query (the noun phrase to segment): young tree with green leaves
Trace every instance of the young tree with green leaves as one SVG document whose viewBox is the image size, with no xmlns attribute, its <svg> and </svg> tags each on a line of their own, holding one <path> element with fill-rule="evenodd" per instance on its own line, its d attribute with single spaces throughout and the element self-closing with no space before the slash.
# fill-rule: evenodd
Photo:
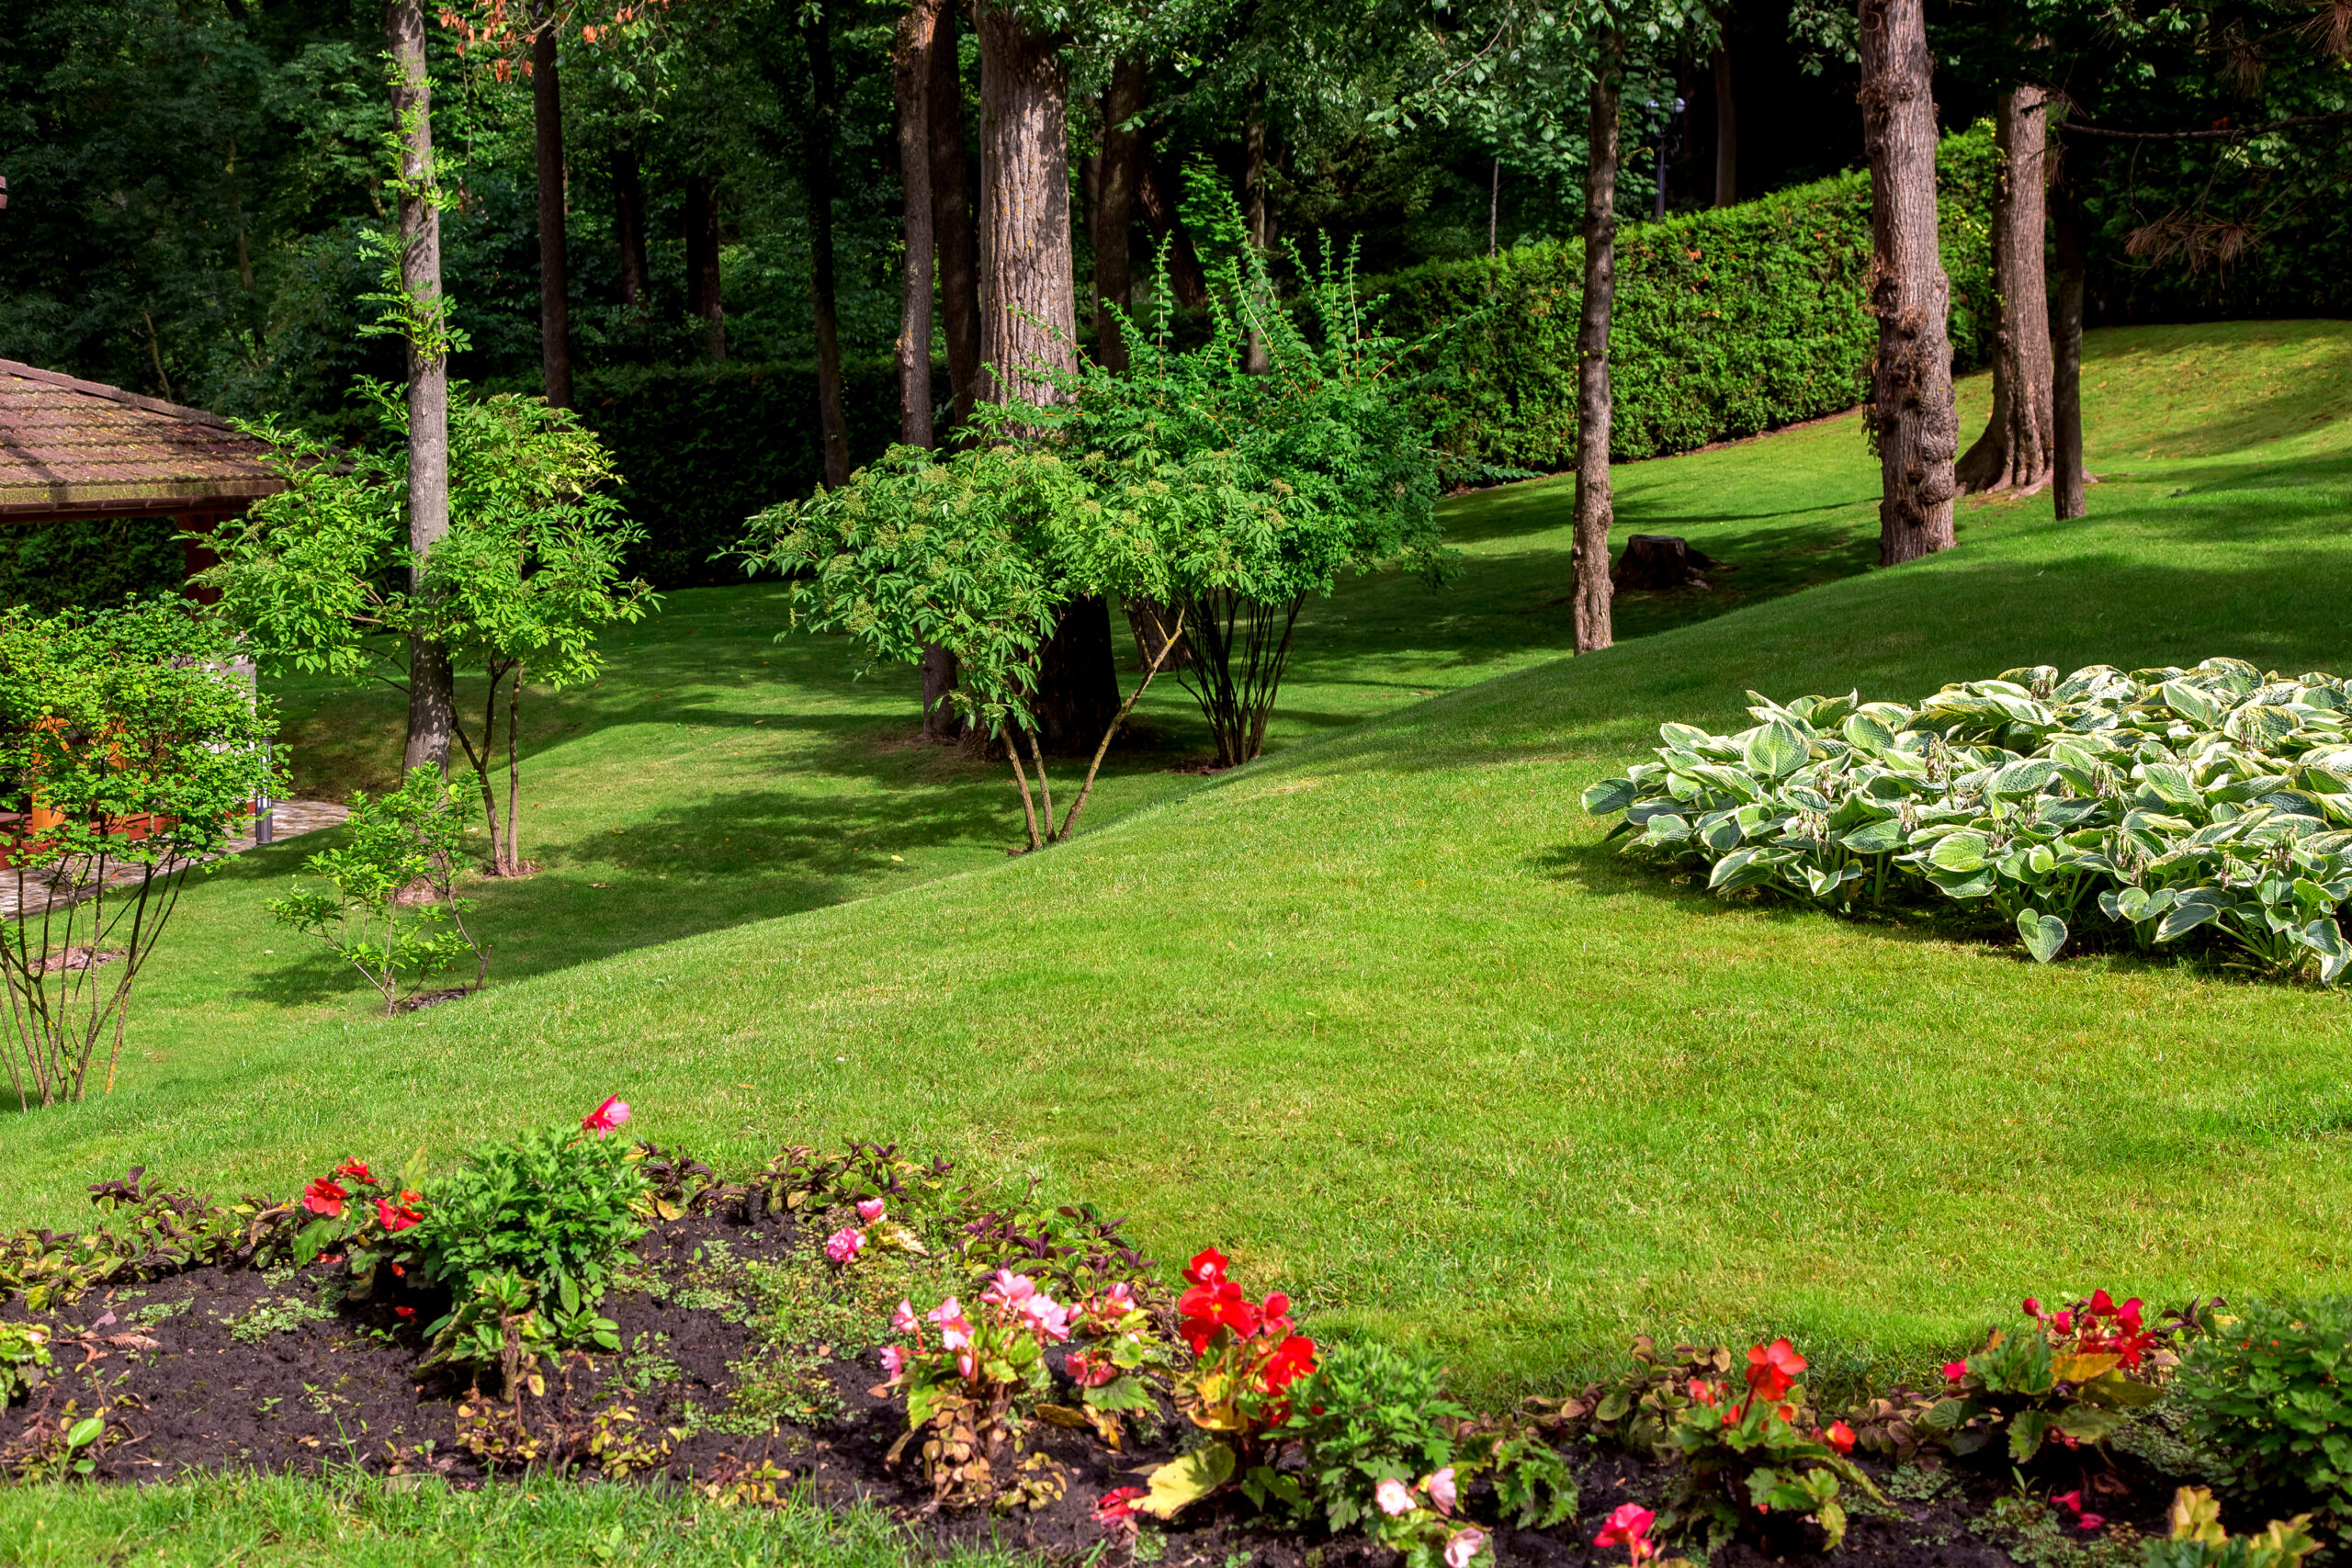
<svg viewBox="0 0 2352 1568">
<path fill-rule="evenodd" d="M 526 677 L 554 688 L 592 679 L 601 667 L 594 638 L 607 626 L 639 620 L 659 602 L 643 582 L 622 577 L 623 554 L 640 535 L 610 493 L 618 477 L 601 444 L 567 412 L 519 395 L 468 396 L 461 386 L 451 406 L 451 526 L 425 560 L 416 561 L 400 528 L 405 446 L 379 454 L 345 454 L 300 433 L 264 424 L 252 429 L 274 446 L 273 465 L 288 484 L 211 540 L 220 560 L 196 580 L 221 593 L 217 614 L 247 634 L 263 660 L 312 672 L 369 674 L 413 691 L 413 649 L 427 648 L 437 668 L 479 670 L 484 682 L 481 725 L 472 728 L 452 705 L 451 730 L 477 776 L 491 841 L 492 874 L 525 873 L 517 839 L 520 698 Z M 408 409 L 385 388 L 371 385 L 366 391 L 388 436 L 403 437 Z M 503 707 L 506 802 L 502 814 L 492 780 Z"/>
<path fill-rule="evenodd" d="M 172 594 L 112 609 L 36 616 L 17 607 L 0 612 L 0 775 L 21 813 L 8 825 L 4 863 L 23 914 L 0 925 L 0 975 L 8 994 L 9 1077 L 22 1108 L 81 1100 L 102 1043 L 107 1049 L 106 1089 L 112 1089 L 134 984 L 165 930 L 191 870 L 217 857 L 245 827 L 256 801 L 281 792 L 268 748 L 275 715 L 237 666 L 243 651 L 230 627 Z"/>
</svg>

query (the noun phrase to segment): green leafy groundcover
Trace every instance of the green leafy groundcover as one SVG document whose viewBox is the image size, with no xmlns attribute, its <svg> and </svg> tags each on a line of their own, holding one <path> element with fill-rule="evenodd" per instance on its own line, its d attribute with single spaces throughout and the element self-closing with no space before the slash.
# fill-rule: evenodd
<svg viewBox="0 0 2352 1568">
<path fill-rule="evenodd" d="M 1859 170 L 1737 205 L 1620 229 L 1611 332 L 1612 457 L 1623 460 L 1682 451 L 1851 408 L 1864 398 L 1878 331 L 1864 309 L 1871 252 L 1870 179 Z M 1439 447 L 1459 459 L 1547 472 L 1569 467 L 1574 456 L 1582 242 L 1573 241 L 1514 248 L 1493 257 L 1433 264 L 1385 279 L 1384 331 L 1411 343 L 1442 332 L 1423 365 L 1425 415 Z M 1949 331 L 1960 368 L 1983 362 L 1996 321 L 1988 227 L 1996 162 L 1988 124 L 1943 139 L 1938 156 L 1941 252 L 1953 293 Z"/>
<path fill-rule="evenodd" d="M 1623 816 L 1611 836 L 1635 833 L 1631 851 L 1668 863 L 1703 864 L 1714 891 L 1779 890 L 1845 911 L 1935 895 L 1991 906 L 2044 964 L 2086 927 L 2149 951 L 2197 937 L 2261 973 L 2284 976 L 2308 968 L 2333 986 L 2352 959 L 2336 915 L 2352 885 L 2352 684 L 2324 672 L 2285 677 L 2219 657 L 2188 669 L 2030 668 L 1950 686 L 1913 705 L 1815 695 L 1780 705 L 1751 692 L 1756 727 L 1724 737 L 1675 722 L 1662 726 L 1659 759 L 1585 791 L 1587 810 Z"/>
</svg>

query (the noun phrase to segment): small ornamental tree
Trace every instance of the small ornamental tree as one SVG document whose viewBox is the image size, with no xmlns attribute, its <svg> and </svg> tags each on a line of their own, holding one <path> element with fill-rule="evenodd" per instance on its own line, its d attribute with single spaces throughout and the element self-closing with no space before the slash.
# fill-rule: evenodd
<svg viewBox="0 0 2352 1568">
<path fill-rule="evenodd" d="M 298 432 L 256 425 L 288 489 L 254 503 L 241 525 L 209 540 L 220 560 L 196 581 L 220 592 L 220 615 L 247 633 L 264 660 L 306 671 L 374 675 L 403 690 L 411 677 L 411 648 L 420 642 L 485 680 L 478 726 L 458 712 L 455 733 L 476 775 L 490 837 L 492 874 L 524 872 L 516 837 L 519 705 L 525 675 L 554 688 L 592 679 L 601 667 L 594 641 L 605 626 L 639 620 L 659 601 L 644 582 L 622 578 L 623 553 L 640 535 L 609 493 L 619 478 L 601 443 L 567 412 L 519 395 L 471 396 L 462 385 L 453 388 L 449 412 L 450 531 L 435 543 L 412 589 L 404 455 L 345 454 Z M 407 410 L 390 388 L 361 383 L 386 432 L 404 438 Z M 493 783 L 503 708 L 506 791 L 503 813 Z"/>
<path fill-rule="evenodd" d="M 6 828 L 4 863 L 23 914 L 0 927 L 0 967 L 8 991 L 9 1075 L 22 1108 L 79 1100 L 103 1042 L 110 1091 L 135 979 L 166 928 L 190 869 L 221 852 L 248 819 L 254 800 L 280 792 L 266 745 L 274 726 L 270 706 L 234 667 L 242 652 L 227 627 L 174 595 L 39 619 L 17 608 L 0 612 L 0 772 L 18 815 Z"/>
</svg>

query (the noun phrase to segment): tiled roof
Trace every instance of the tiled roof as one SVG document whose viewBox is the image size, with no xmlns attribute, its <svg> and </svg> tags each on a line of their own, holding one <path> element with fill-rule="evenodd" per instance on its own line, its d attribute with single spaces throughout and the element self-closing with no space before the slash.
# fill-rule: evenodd
<svg viewBox="0 0 2352 1568">
<path fill-rule="evenodd" d="M 24 522 L 39 516 L 197 510 L 276 492 L 283 486 L 261 460 L 265 444 L 238 431 L 219 416 L 11 361 L 0 360 L 0 521 Z"/>
</svg>

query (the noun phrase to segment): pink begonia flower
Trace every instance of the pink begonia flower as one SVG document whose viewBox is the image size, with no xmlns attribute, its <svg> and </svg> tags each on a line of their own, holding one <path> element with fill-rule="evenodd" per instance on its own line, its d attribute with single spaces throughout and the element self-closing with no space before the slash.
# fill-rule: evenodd
<svg viewBox="0 0 2352 1568">
<path fill-rule="evenodd" d="M 878 1222 L 885 1216 L 885 1202 L 880 1197 L 858 1201 L 854 1206 L 861 1221 L 869 1224 Z"/>
<path fill-rule="evenodd" d="M 2082 1510 L 2080 1489 L 2054 1495 L 2051 1497 L 2052 1502 L 2071 1512 L 2079 1514 Z"/>
<path fill-rule="evenodd" d="M 1450 1466 L 1433 1472 L 1422 1484 L 1440 1514 L 1450 1516 L 1457 1501 L 1457 1492 L 1454 1469 Z"/>
<path fill-rule="evenodd" d="M 918 1320 L 912 1312 L 910 1299 L 903 1298 L 893 1313 L 890 1322 L 894 1331 L 902 1334 L 915 1334 L 918 1330 Z"/>
<path fill-rule="evenodd" d="M 834 1264 L 845 1266 L 855 1258 L 865 1244 L 865 1235 L 854 1228 L 844 1227 L 832 1235 L 827 1241 L 824 1247 L 825 1254 Z"/>
<path fill-rule="evenodd" d="M 2079 1515 L 2075 1521 L 2078 1528 L 2086 1530 L 2096 1530 L 2103 1527 L 2106 1522 L 2103 1516 L 2097 1513 L 2086 1512 Z"/>
<path fill-rule="evenodd" d="M 975 1356 L 969 1349 L 959 1350 L 956 1356 L 956 1364 L 959 1377 L 968 1380 L 974 1376 L 977 1364 Z"/>
<path fill-rule="evenodd" d="M 1131 1285 L 1124 1280 L 1111 1286 L 1105 1293 L 1104 1299 L 1105 1306 L 1122 1315 L 1136 1309 L 1136 1303 Z"/>
<path fill-rule="evenodd" d="M 1595 1540 L 1595 1547 L 1625 1546 L 1634 1564 L 1642 1563 L 1656 1553 L 1657 1546 L 1647 1539 L 1647 1532 L 1655 1520 L 1655 1513 L 1629 1501 L 1621 1505 L 1611 1513 Z"/>
<path fill-rule="evenodd" d="M 972 1325 L 964 1316 L 956 1298 L 951 1296 L 926 1316 L 941 1329 L 943 1348 L 952 1351 L 962 1351 L 971 1344 Z M 959 1358 L 959 1364 L 969 1358 Z"/>
<path fill-rule="evenodd" d="M 889 1345 L 882 1349 L 880 1359 L 884 1369 L 890 1379 L 895 1380 L 900 1376 L 908 1355 L 902 1348 Z"/>
<path fill-rule="evenodd" d="M 2041 1315 L 2041 1307 L 2037 1298 L 2028 1297 L 2023 1300 L 2021 1310 L 2027 1315 L 2039 1319 Z"/>
<path fill-rule="evenodd" d="M 980 1298 L 984 1303 L 1018 1306 L 1037 1292 L 1034 1280 L 1007 1269 L 1000 1269 Z"/>
<path fill-rule="evenodd" d="M 1046 1343 L 1061 1343 L 1069 1339 L 1069 1310 L 1039 1292 L 1021 1303 L 1019 1312 L 1024 1323 L 1035 1336 Z"/>
<path fill-rule="evenodd" d="M 582 1130 L 601 1137 L 628 1122 L 630 1116 L 629 1107 L 616 1096 L 608 1098 L 582 1120 Z"/>
<path fill-rule="evenodd" d="M 1467 1568 L 1487 1543 L 1487 1533 L 1475 1527 L 1465 1527 L 1449 1538 L 1443 1553 L 1448 1568 Z"/>
<path fill-rule="evenodd" d="M 1391 1478 L 1382 1480 L 1375 1488 L 1375 1501 L 1384 1513 L 1393 1517 L 1409 1512 L 1414 1506 L 1410 1492 L 1402 1482 Z"/>
</svg>

